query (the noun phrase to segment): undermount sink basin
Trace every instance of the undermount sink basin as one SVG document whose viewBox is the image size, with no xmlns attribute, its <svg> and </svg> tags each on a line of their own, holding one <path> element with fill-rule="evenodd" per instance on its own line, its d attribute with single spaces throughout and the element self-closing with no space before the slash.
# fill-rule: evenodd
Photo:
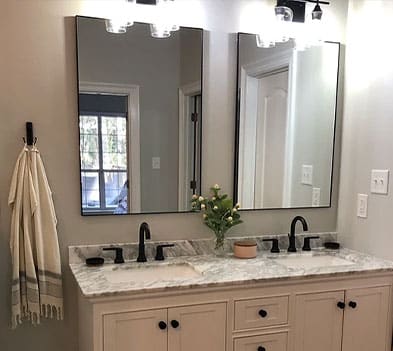
<svg viewBox="0 0 393 351">
<path fill-rule="evenodd" d="M 276 262 L 289 268 L 311 268 L 332 267 L 352 265 L 354 264 L 354 262 L 341 258 L 331 255 L 298 255 L 294 254 L 293 256 L 287 255 L 289 256 L 274 258 Z"/>
<path fill-rule="evenodd" d="M 111 283 L 140 282 L 172 281 L 175 280 L 187 279 L 201 276 L 201 272 L 196 271 L 191 265 L 183 263 L 185 264 L 159 265 L 153 265 L 142 267 L 141 266 L 135 267 L 121 267 L 111 268 L 104 271 L 105 278 Z"/>
</svg>

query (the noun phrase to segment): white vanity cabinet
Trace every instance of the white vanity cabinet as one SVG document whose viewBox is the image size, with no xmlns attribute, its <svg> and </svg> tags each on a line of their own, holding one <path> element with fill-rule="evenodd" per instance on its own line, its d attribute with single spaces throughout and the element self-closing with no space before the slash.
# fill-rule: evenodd
<svg viewBox="0 0 393 351">
<path fill-rule="evenodd" d="M 390 328 L 388 328 L 390 316 L 390 287 L 385 285 L 380 287 L 371 287 L 322 293 L 301 294 L 296 297 L 296 309 L 294 322 L 295 336 L 295 344 L 294 351 L 371 351 L 383 351 L 390 349 L 385 345 L 391 336 Z"/>
<path fill-rule="evenodd" d="M 79 325 L 80 351 L 353 351 L 390 351 L 392 336 L 392 274 L 380 272 L 369 274 L 360 273 L 328 277 L 310 277 L 282 280 L 269 280 L 254 283 L 177 289 L 123 293 L 91 297 L 79 296 Z"/>
<path fill-rule="evenodd" d="M 113 314 L 105 315 L 103 323 L 104 351 L 118 351 L 122 350 L 133 351 L 141 351 L 145 350 L 160 351 L 179 351 L 183 350 L 192 351 L 225 351 L 226 337 L 226 303 L 219 303 L 217 304 L 209 304 L 172 308 Z"/>
</svg>

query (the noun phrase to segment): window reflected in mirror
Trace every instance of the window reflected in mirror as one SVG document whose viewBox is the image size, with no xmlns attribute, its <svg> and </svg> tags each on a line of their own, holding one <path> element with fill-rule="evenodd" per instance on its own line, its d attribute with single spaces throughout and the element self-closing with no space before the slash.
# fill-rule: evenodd
<svg viewBox="0 0 393 351">
<path fill-rule="evenodd" d="M 78 17 L 77 24 L 80 154 L 81 196 L 82 215 L 182 212 L 191 211 L 191 198 L 193 194 L 200 193 L 201 185 L 202 91 L 202 56 L 203 30 L 182 27 L 168 38 L 160 39 L 151 37 L 149 24 L 135 23 L 124 35 L 106 32 L 105 19 Z"/>
<path fill-rule="evenodd" d="M 339 60 L 339 44 L 329 42 L 300 51 L 295 49 L 293 41 L 279 44 L 272 48 L 258 48 L 255 43 L 255 35 L 240 33 L 238 37 L 238 89 L 239 87 L 236 143 L 235 194 L 243 209 L 262 209 L 316 207 L 328 207 L 331 203 L 332 178 Z"/>
</svg>

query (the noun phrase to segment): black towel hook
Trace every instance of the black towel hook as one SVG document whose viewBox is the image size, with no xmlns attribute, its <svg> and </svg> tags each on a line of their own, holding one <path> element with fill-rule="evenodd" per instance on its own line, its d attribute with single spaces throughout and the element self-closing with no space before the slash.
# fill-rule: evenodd
<svg viewBox="0 0 393 351">
<path fill-rule="evenodd" d="M 37 140 L 37 137 L 34 137 L 33 128 L 33 123 L 31 122 L 26 122 L 26 138 L 23 137 L 23 142 L 29 146 L 32 146 L 36 144 Z"/>
</svg>

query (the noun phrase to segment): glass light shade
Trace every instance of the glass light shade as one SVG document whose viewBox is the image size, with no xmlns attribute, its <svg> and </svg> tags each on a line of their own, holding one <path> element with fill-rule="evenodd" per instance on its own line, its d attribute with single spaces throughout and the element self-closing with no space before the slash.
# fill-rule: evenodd
<svg viewBox="0 0 393 351">
<path fill-rule="evenodd" d="M 257 47 L 262 48 L 271 48 L 275 46 L 275 44 L 274 40 L 267 38 L 266 38 L 261 35 L 257 34 L 256 37 L 256 39 Z"/>
<path fill-rule="evenodd" d="M 321 21 L 319 20 L 312 20 L 310 26 L 309 24 L 310 29 L 309 34 L 310 32 L 310 41 L 311 45 L 315 46 L 322 45 L 323 43 L 323 25 Z"/>
<path fill-rule="evenodd" d="M 150 24 L 151 36 L 155 38 L 167 38 L 170 36 L 171 32 L 169 27 L 165 25 L 155 24 Z"/>
<path fill-rule="evenodd" d="M 320 21 L 322 17 L 323 13 L 321 8 L 318 2 L 317 4 L 313 10 L 312 13 L 312 20 Z"/>
<path fill-rule="evenodd" d="M 175 10 L 174 6 L 175 0 L 157 0 L 156 9 L 156 14 L 157 18 L 153 22 L 155 23 L 150 26 L 151 30 L 151 35 L 156 38 L 166 38 L 170 36 L 171 32 L 179 30 L 180 27 L 176 24 L 173 24 L 177 22 L 174 17 Z"/>
<path fill-rule="evenodd" d="M 293 11 L 289 7 L 283 6 L 276 6 L 275 9 L 275 13 L 277 21 L 292 22 L 293 18 Z"/>
<path fill-rule="evenodd" d="M 276 38 L 275 42 L 287 42 L 290 38 L 290 32 L 291 26 L 290 28 L 293 18 L 293 12 L 290 8 L 283 6 L 276 6 L 275 9 L 276 20 L 275 23 L 274 30 Z"/>
<path fill-rule="evenodd" d="M 129 23 L 130 22 L 124 22 L 119 20 L 111 19 L 106 19 L 105 22 L 107 32 L 112 33 L 119 34 L 128 32 L 127 31 L 127 27 Z"/>
</svg>

